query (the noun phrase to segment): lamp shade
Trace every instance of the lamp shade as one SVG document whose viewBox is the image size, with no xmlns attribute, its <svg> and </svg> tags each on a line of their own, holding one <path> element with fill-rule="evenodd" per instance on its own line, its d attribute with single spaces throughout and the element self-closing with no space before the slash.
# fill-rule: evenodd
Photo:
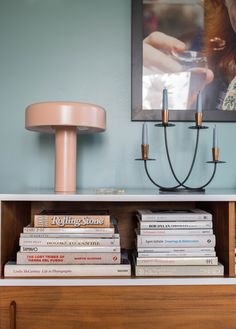
<svg viewBox="0 0 236 329">
<path fill-rule="evenodd" d="M 29 105 L 26 109 L 25 114 L 25 127 L 30 130 L 39 132 L 50 133 L 55 133 L 55 186 L 54 188 L 56 192 L 76 192 L 76 161 L 77 139 L 77 132 L 82 133 L 94 133 L 106 131 L 106 111 L 101 107 L 93 104 L 77 102 L 43 102 Z"/>
</svg>

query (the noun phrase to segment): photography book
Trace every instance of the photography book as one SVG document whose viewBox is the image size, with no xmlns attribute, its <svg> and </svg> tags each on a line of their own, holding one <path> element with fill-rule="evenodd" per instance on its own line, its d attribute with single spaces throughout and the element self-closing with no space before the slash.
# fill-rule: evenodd
<svg viewBox="0 0 236 329">
<path fill-rule="evenodd" d="M 80 265 L 76 264 L 72 265 L 54 264 L 17 264 L 13 262 L 8 262 L 4 267 L 4 278 L 17 277 L 39 277 L 37 278 L 46 277 L 59 277 L 63 278 L 70 277 L 131 277 L 131 266 L 128 260 L 124 260 L 121 264 L 105 264 L 107 265 L 97 264 L 92 265 L 84 264 Z"/>
</svg>

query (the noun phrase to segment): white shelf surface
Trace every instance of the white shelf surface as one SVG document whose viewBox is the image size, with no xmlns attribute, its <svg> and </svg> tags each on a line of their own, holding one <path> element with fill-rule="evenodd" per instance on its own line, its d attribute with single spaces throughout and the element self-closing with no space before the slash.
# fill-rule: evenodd
<svg viewBox="0 0 236 329">
<path fill-rule="evenodd" d="M 71 278 L 65 279 L 61 278 L 57 279 L 53 278 L 54 279 L 31 279 L 33 278 L 27 279 L 22 278 L 18 279 L 16 278 L 8 279 L 0 279 L 0 286 L 164 286 L 181 285 L 185 286 L 190 285 L 236 285 L 236 278 L 212 277 L 196 278 L 190 277 L 192 278 L 111 278 L 107 279 L 105 278 L 101 279 L 97 278 L 69 279 Z"/>
<path fill-rule="evenodd" d="M 75 193 L 56 193 L 52 190 L 43 190 L 11 191 L 0 192 L 0 200 L 5 201 L 97 201 L 108 202 L 112 201 L 121 202 L 137 202 L 141 201 L 152 202 L 172 202 L 201 201 L 236 201 L 236 189 L 208 189 L 203 193 L 188 193 L 184 192 L 176 193 L 160 193 L 158 189 L 128 189 L 121 193 L 108 193 L 106 194 L 96 193 L 96 189 L 85 189 L 83 190 L 79 190 Z"/>
</svg>

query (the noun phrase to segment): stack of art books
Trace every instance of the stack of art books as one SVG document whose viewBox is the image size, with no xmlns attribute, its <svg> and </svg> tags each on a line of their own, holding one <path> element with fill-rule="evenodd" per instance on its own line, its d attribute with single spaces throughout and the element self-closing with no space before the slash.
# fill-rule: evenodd
<svg viewBox="0 0 236 329">
<path fill-rule="evenodd" d="M 223 264 L 219 263 L 215 250 L 216 237 L 213 231 L 213 225 L 212 214 L 200 209 L 176 210 L 137 210 L 138 226 L 136 230 L 136 251 L 134 257 L 135 276 L 217 276 L 223 276 L 224 272 Z"/>
<path fill-rule="evenodd" d="M 129 262 L 127 256 L 121 250 L 117 221 L 106 212 L 70 214 L 61 212 L 45 211 L 34 216 L 34 221 L 33 225 L 24 227 L 19 239 L 19 243 L 20 249 L 17 253 L 15 263 L 11 262 L 7 263 L 4 269 L 5 277 L 20 276 L 75 276 L 131 276 L 131 271 Z"/>
</svg>

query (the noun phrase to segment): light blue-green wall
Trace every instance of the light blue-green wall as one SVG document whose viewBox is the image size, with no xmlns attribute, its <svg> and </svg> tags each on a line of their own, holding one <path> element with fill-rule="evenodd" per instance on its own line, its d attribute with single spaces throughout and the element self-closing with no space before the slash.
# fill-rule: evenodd
<svg viewBox="0 0 236 329">
<path fill-rule="evenodd" d="M 57 100 L 64 100 L 90 102 L 104 107 L 107 112 L 107 132 L 100 134 L 78 136 L 78 159 L 77 184 L 79 188 L 117 187 L 134 188 L 146 188 L 153 187 L 145 175 L 142 163 L 133 160 L 140 156 L 141 122 L 131 122 L 131 19 L 130 0 L 0 0 L 0 99 L 1 103 L 0 116 L 0 180 L 1 190 L 25 188 L 44 188 L 53 187 L 54 173 L 54 140 L 52 135 L 43 135 L 25 130 L 24 125 L 25 106 L 35 102 Z M 220 157 L 228 163 L 220 167 L 210 187 L 236 187 L 236 151 L 234 146 L 236 138 L 236 123 L 219 123 L 220 147 Z M 194 144 L 194 132 L 188 129 L 189 123 L 178 123 L 176 127 L 170 130 L 170 148 L 171 156 L 176 165 L 176 171 L 181 178 L 189 166 Z M 154 127 L 154 123 L 149 123 L 150 147 L 151 155 L 159 160 L 150 164 L 150 173 L 163 184 L 173 184 L 167 164 L 164 150 L 162 129 Z M 212 167 L 204 162 L 211 159 L 212 132 L 213 122 L 209 130 L 203 131 L 200 140 L 200 151 L 197 158 L 197 164 L 191 183 L 200 185 L 210 176 Z"/>
</svg>

